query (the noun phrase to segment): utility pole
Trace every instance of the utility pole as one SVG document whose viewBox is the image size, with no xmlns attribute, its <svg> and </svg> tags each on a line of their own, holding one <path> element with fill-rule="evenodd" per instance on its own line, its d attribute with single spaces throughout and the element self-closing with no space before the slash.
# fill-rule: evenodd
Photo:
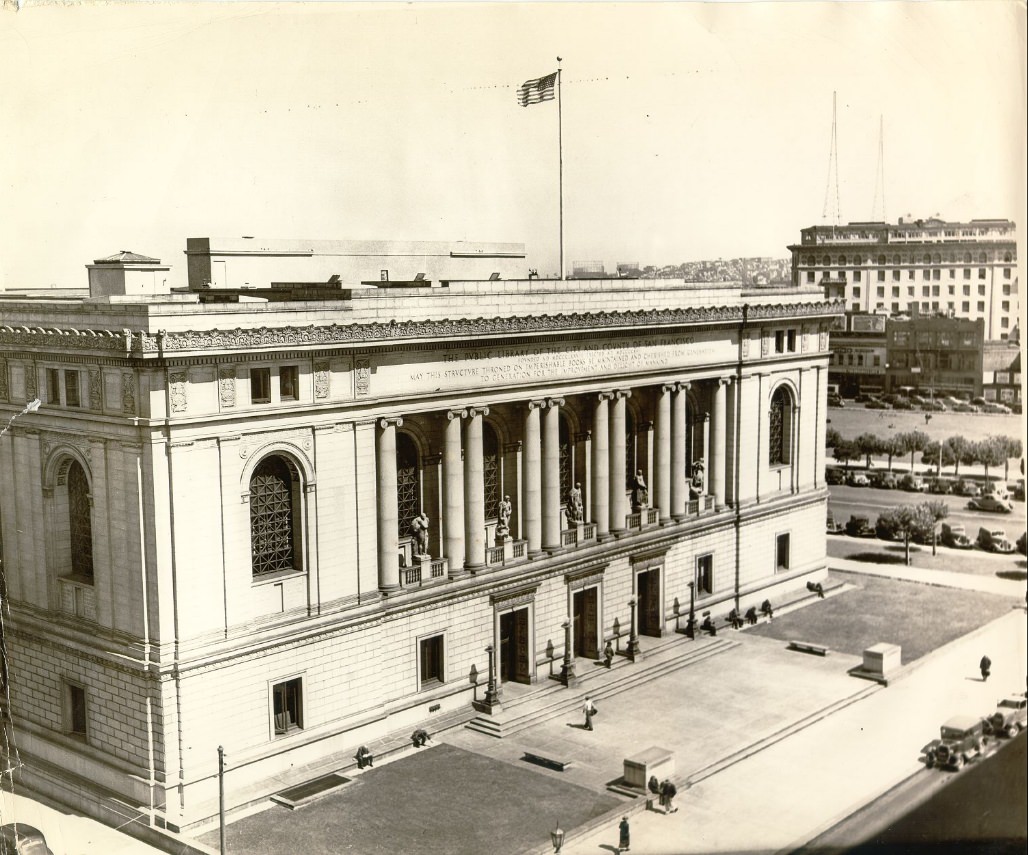
<svg viewBox="0 0 1028 855">
<path fill-rule="evenodd" d="M 226 855 L 227 852 L 225 834 L 225 808 L 224 785 L 224 769 L 225 755 L 223 746 L 219 745 L 217 750 L 218 752 L 218 773 L 219 795 L 219 842 L 221 855 Z"/>
</svg>

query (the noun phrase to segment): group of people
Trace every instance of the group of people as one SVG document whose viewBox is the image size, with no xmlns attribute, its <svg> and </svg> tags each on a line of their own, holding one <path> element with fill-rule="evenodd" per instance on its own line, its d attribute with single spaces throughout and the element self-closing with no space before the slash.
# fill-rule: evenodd
<svg viewBox="0 0 1028 855">
<path fill-rule="evenodd" d="M 657 776 L 651 776 L 647 784 L 649 791 L 659 797 L 659 804 L 665 814 L 677 812 L 678 808 L 674 807 L 673 801 L 677 793 L 677 788 L 671 780 L 666 778 L 662 781 L 658 782 Z"/>
</svg>

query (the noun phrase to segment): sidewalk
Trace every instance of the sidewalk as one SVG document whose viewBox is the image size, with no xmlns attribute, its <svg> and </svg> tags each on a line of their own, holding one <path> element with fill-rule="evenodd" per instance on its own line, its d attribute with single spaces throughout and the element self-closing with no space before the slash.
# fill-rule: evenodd
<svg viewBox="0 0 1028 855">
<path fill-rule="evenodd" d="M 828 561 L 829 569 L 838 571 L 893 578 L 901 580 L 1008 596 L 1022 600 L 1028 591 L 1028 580 L 1003 579 L 998 577 L 912 567 L 899 564 L 878 564 L 829 556 Z M 973 555 L 969 560 L 993 560 L 994 556 Z"/>
<path fill-rule="evenodd" d="M 678 796 L 679 812 L 671 816 L 641 810 L 631 817 L 632 851 L 652 855 L 682 855 L 717 851 L 788 852 L 810 840 L 902 780 L 924 768 L 918 758 L 919 748 L 933 738 L 943 720 L 957 713 L 985 714 L 1006 691 L 1023 690 L 1028 659 L 1026 640 L 1028 621 L 1023 611 L 1014 611 L 982 629 L 945 646 L 888 688 L 875 692 L 703 781 Z M 611 819 L 609 826 L 565 844 L 565 855 L 582 855 L 611 851 L 617 840 L 617 820 Z M 988 685 L 979 681 L 976 664 L 986 650 L 997 664 Z"/>
</svg>

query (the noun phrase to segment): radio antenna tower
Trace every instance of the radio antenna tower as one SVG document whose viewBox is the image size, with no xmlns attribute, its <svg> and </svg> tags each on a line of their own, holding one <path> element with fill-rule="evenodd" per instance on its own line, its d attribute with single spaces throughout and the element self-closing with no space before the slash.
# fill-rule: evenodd
<svg viewBox="0 0 1028 855">
<path fill-rule="evenodd" d="M 887 222 L 885 191 L 884 168 L 884 143 L 883 120 L 880 115 L 880 126 L 878 160 L 876 175 L 875 193 L 873 201 L 873 206 L 871 218 L 873 221 Z M 877 215 L 879 210 L 879 197 L 881 201 L 881 214 L 880 219 Z"/>
<path fill-rule="evenodd" d="M 828 175 L 822 219 L 824 224 L 840 225 L 840 203 L 838 174 L 837 141 L 836 98 L 836 92 L 833 91 L 833 115 L 829 158 Z M 831 220 L 829 220 L 830 206 L 830 201 L 834 202 L 834 206 L 831 210 Z M 833 177 L 834 179 L 834 199 L 832 195 Z"/>
</svg>

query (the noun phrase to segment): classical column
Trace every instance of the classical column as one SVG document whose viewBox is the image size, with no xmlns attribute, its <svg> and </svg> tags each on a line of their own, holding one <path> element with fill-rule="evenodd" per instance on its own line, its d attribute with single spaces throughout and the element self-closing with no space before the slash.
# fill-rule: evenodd
<svg viewBox="0 0 1028 855">
<path fill-rule="evenodd" d="M 592 518 L 597 527 L 597 537 L 601 538 L 609 535 L 609 452 L 608 401 L 614 396 L 609 392 L 598 393 L 594 411 L 592 437 Z"/>
<path fill-rule="evenodd" d="M 559 424 L 559 408 L 564 402 L 563 398 L 546 399 L 542 428 L 542 545 L 545 550 L 557 549 L 561 546 L 560 495 Z"/>
<path fill-rule="evenodd" d="M 708 495 L 710 491 L 711 436 L 711 414 L 708 412 L 703 414 L 701 422 L 702 447 L 703 451 L 702 457 L 704 465 L 702 476 L 702 495 Z"/>
<path fill-rule="evenodd" d="M 542 531 L 541 527 L 542 513 L 541 476 L 540 417 L 539 409 L 545 404 L 541 401 L 528 401 L 524 429 L 522 515 L 524 526 L 524 536 L 530 556 L 537 555 L 541 552 L 542 542 Z"/>
<path fill-rule="evenodd" d="M 485 523 L 482 439 L 482 418 L 489 413 L 488 408 L 468 408 L 467 413 L 467 422 L 465 430 L 464 461 L 465 543 L 465 569 L 472 570 L 480 568 L 485 565 Z"/>
<path fill-rule="evenodd" d="M 444 551 L 447 558 L 450 578 L 464 575 L 465 547 L 463 465 L 461 450 L 461 420 L 467 412 L 463 410 L 452 410 L 447 413 L 447 423 L 444 430 L 443 471 L 444 533 Z"/>
<path fill-rule="evenodd" d="M 664 521 L 670 518 L 671 498 L 671 396 L 674 386 L 662 385 L 657 399 L 655 451 L 655 463 L 653 475 L 654 505 L 658 509 L 660 521 Z"/>
<path fill-rule="evenodd" d="M 730 382 L 730 378 L 720 378 L 715 383 L 712 420 L 712 439 L 709 466 L 711 490 L 714 496 L 716 508 L 724 507 L 725 501 L 726 459 L 726 410 L 727 386 Z"/>
<path fill-rule="evenodd" d="M 791 446 L 790 465 L 791 476 L 790 490 L 794 493 L 799 491 L 800 465 L 800 403 L 793 403 L 790 409 L 790 419 L 787 426 L 790 430 L 790 442 Z"/>
<path fill-rule="evenodd" d="M 626 421 L 626 400 L 631 394 L 631 390 L 617 390 L 613 394 L 609 426 L 609 475 L 608 473 L 610 531 L 614 533 L 622 531 L 626 528 L 626 519 L 627 509 L 626 494 L 627 474 L 625 470 L 626 462 L 626 437 L 625 433 Z"/>
<path fill-rule="evenodd" d="M 402 418 L 380 419 L 376 447 L 378 539 L 378 584 L 380 591 L 387 594 L 399 589 L 399 557 L 396 452 L 396 428 L 402 425 Z"/>
<path fill-rule="evenodd" d="M 684 518 L 686 511 L 687 496 L 686 461 L 686 402 L 689 383 L 677 383 L 673 394 L 671 404 L 671 425 L 670 508 L 671 516 L 677 520 Z"/>
</svg>

